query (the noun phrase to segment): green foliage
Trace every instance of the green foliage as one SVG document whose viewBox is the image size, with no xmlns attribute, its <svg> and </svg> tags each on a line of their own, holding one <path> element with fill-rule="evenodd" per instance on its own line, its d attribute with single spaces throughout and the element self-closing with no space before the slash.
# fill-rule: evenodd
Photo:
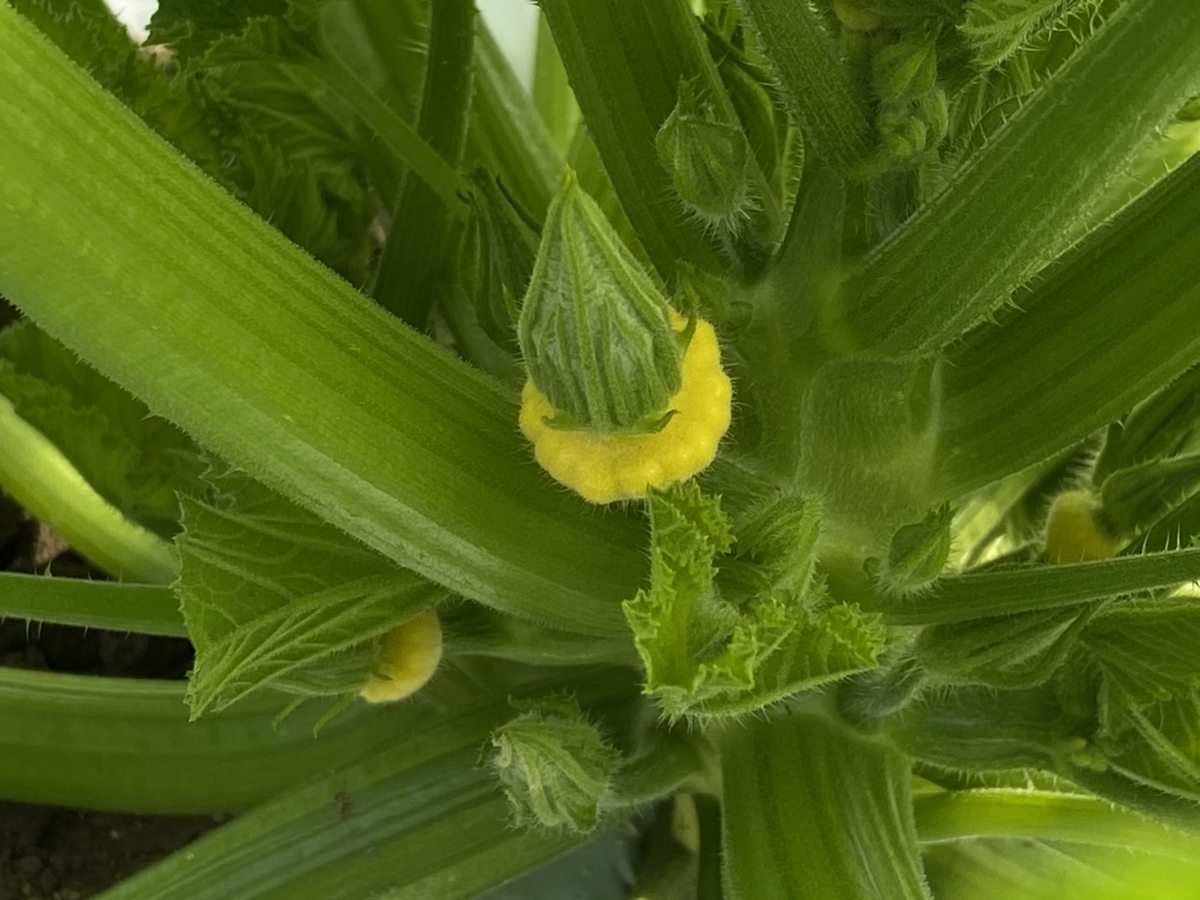
<svg viewBox="0 0 1200 900">
<path fill-rule="evenodd" d="M 1200 7 L 1171 0 L 662 0 L 543 0 L 534 96 L 528 97 L 469 0 L 162 0 L 143 51 L 97 0 L 13 0 L 0 4 L 0 289 L 30 318 L 0 334 L 0 476 L 7 491 L 106 572 L 157 584 L 93 583 L 2 573 L 0 614 L 190 638 L 197 656 L 186 688 L 0 668 L 4 797 L 173 811 L 256 808 L 107 896 L 470 899 L 613 824 L 651 837 L 637 889 L 657 896 L 750 898 L 1167 897 L 1193 875 L 1200 806 L 1200 631 L 1191 583 L 1200 577 L 1199 354 L 1200 160 L 1191 160 L 1200 67 Z M 608 433 L 663 426 L 690 331 L 674 332 L 667 301 L 713 324 L 734 388 L 734 421 L 704 475 L 633 503 L 589 509 L 545 478 L 518 433 L 516 389 L 529 377 L 573 423 Z M 354 701 L 396 626 L 437 605 L 445 644 L 437 674 L 413 701 L 376 711 Z M 1146 854 L 1147 867 L 1121 865 L 1120 847 Z"/>
<path fill-rule="evenodd" d="M 21 322 L 0 333 L 0 391 L 12 401 L 17 412 L 54 443 L 98 492 L 124 515 L 168 537 L 176 530 L 180 512 L 175 492 L 196 490 L 203 465 L 193 441 L 167 420 L 150 414 L 145 405 L 83 362 L 77 356 L 31 323 Z"/>
<path fill-rule="evenodd" d="M 651 586 L 623 606 L 646 671 L 646 688 L 669 719 L 690 718 L 703 720 L 751 713 L 801 690 L 871 666 L 885 639 L 876 620 L 853 607 L 831 601 L 819 584 L 810 586 L 811 552 L 816 530 L 816 517 L 793 504 L 790 518 L 772 520 L 770 529 L 750 524 L 741 563 L 754 558 L 762 567 L 766 590 L 755 590 L 739 602 L 723 596 L 716 580 L 719 557 L 730 550 L 735 538 L 717 500 L 705 497 L 693 483 L 649 495 L 652 537 Z"/>
<path fill-rule="evenodd" d="M 341 695 L 358 691 L 374 670 L 379 640 L 384 633 L 444 598 L 444 591 L 350 540 L 338 530 L 237 472 L 215 477 L 213 502 L 189 499 L 184 502 L 183 530 L 176 542 L 182 566 L 176 589 L 198 660 L 187 693 L 193 716 L 219 711 L 266 684 L 302 696 Z"/>
</svg>

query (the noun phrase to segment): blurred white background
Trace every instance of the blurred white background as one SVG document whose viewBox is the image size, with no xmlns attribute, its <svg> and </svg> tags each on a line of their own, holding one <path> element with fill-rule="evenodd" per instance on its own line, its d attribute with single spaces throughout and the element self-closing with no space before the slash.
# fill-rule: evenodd
<svg viewBox="0 0 1200 900">
<path fill-rule="evenodd" d="M 532 77 L 537 16 L 537 9 L 530 0 L 477 0 L 478 9 L 513 64 L 516 71 L 528 88 L 531 83 Z M 157 0 L 105 0 L 108 4 L 134 34 L 140 39 L 144 38 L 146 25 L 157 6 Z"/>
</svg>

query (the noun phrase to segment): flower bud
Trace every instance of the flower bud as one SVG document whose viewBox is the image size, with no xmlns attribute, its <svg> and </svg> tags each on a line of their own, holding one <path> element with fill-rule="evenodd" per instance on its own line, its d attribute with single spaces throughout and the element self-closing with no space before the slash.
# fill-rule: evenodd
<svg viewBox="0 0 1200 900">
<path fill-rule="evenodd" d="M 1102 508 L 1088 493 L 1081 491 L 1067 491 L 1055 498 L 1050 510 L 1046 527 L 1045 554 L 1049 561 L 1056 564 L 1072 563 L 1112 558 L 1122 545 L 1122 541 L 1112 533 L 1104 520 Z"/>
<path fill-rule="evenodd" d="M 549 402 L 555 414 L 546 421 L 553 428 L 584 429 L 598 434 L 645 433 L 660 429 L 669 415 L 669 400 L 680 389 L 683 348 L 690 337 L 690 329 L 677 334 L 670 322 L 667 301 L 593 201 L 569 172 L 548 212 L 535 266 L 520 314 L 517 333 L 530 382 Z"/>
<path fill-rule="evenodd" d="M 915 114 L 926 126 L 926 149 L 935 149 L 946 136 L 949 126 L 949 112 L 946 94 L 940 87 L 935 87 L 914 100 Z"/>
<path fill-rule="evenodd" d="M 598 729 L 586 720 L 575 699 L 560 697 L 529 705 L 526 710 L 491 734 L 492 753 L 488 761 L 504 788 L 517 824 L 553 829 L 562 828 L 583 833 L 591 832 L 599 825 L 605 802 L 611 799 L 613 777 L 621 762 L 621 754 L 605 742 Z"/>
<path fill-rule="evenodd" d="M 882 21 L 878 14 L 866 9 L 861 8 L 858 3 L 847 0 L 833 0 L 833 6 L 836 16 L 843 25 L 852 31 L 869 32 L 879 27 Z"/>
<path fill-rule="evenodd" d="M 408 697 L 427 683 L 436 670 L 442 656 L 442 632 L 437 612 L 428 610 L 388 631 L 382 638 L 374 675 L 360 690 L 360 696 L 372 703 L 390 702 Z"/>
<path fill-rule="evenodd" d="M 676 193 L 688 211 L 707 227 L 728 232 L 736 231 L 748 219 L 755 206 L 749 184 L 750 147 L 739 122 L 722 121 L 713 105 L 698 101 L 689 82 L 681 81 L 677 105 L 657 133 L 656 146 L 660 161 L 671 177 Z"/>
<path fill-rule="evenodd" d="M 886 564 L 880 573 L 884 586 L 890 591 L 901 594 L 917 591 L 929 585 L 939 576 L 946 565 L 951 547 L 951 522 L 955 513 L 947 504 L 931 512 L 921 522 L 902 526 L 894 534 L 891 540 Z"/>
<path fill-rule="evenodd" d="M 906 110 L 894 109 L 884 109 L 879 113 L 876 123 L 885 148 L 894 157 L 911 157 L 926 148 L 927 128 L 924 122 Z"/>
</svg>

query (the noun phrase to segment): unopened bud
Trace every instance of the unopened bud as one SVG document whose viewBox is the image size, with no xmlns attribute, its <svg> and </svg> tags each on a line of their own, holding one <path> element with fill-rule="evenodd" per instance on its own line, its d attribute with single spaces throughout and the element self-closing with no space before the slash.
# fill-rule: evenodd
<svg viewBox="0 0 1200 900">
<path fill-rule="evenodd" d="M 585 718 L 576 701 L 570 698 L 553 698 L 538 704 L 530 704 L 524 712 L 491 734 L 492 752 L 488 760 L 504 789 L 517 823 L 551 829 L 563 828 L 582 833 L 592 832 L 600 822 L 605 802 L 611 798 L 613 777 L 621 761 L 621 754 L 605 742 L 598 729 Z"/>
<path fill-rule="evenodd" d="M 669 415 L 669 400 L 680 389 L 682 355 L 691 331 L 677 332 L 671 326 L 667 301 L 593 201 L 569 172 L 548 212 L 536 263 L 518 321 L 518 337 L 529 379 L 554 409 L 551 427 L 588 430 L 600 434 L 651 432 L 661 428 Z"/>
<path fill-rule="evenodd" d="M 739 122 L 723 120 L 712 106 L 699 100 L 688 82 L 680 83 L 678 103 L 657 134 L 656 147 L 660 161 L 671 177 L 675 191 L 687 210 L 706 226 L 714 229 L 736 231 L 756 206 L 749 185 L 750 147 Z"/>
</svg>

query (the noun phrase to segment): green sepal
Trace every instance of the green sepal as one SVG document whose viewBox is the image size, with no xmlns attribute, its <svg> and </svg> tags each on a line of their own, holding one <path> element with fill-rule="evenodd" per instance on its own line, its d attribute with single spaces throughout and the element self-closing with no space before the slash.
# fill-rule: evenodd
<svg viewBox="0 0 1200 900">
<path fill-rule="evenodd" d="M 688 80 L 680 80 L 678 102 L 657 133 L 656 148 L 660 162 L 669 174 L 676 194 L 686 210 L 707 228 L 719 234 L 736 234 L 749 219 L 758 202 L 752 193 L 749 175 L 752 153 L 740 123 L 722 117 L 715 106 L 697 95 L 697 88 Z"/>
<path fill-rule="evenodd" d="M 604 809 L 612 797 L 614 776 L 622 760 L 621 754 L 607 742 L 596 725 L 589 722 L 574 697 L 560 696 L 517 704 L 520 714 L 493 732 L 490 738 L 492 749 L 487 761 L 504 789 L 516 825 L 590 833 L 600 824 Z"/>
<path fill-rule="evenodd" d="M 922 521 L 901 526 L 892 536 L 885 563 L 876 571 L 884 591 L 902 595 L 926 588 L 941 574 L 948 561 L 952 542 L 951 525 L 955 512 L 947 503 L 929 512 Z"/>
<path fill-rule="evenodd" d="M 702 721 L 748 714 L 802 690 L 875 665 L 886 638 L 876 616 L 863 614 L 857 607 L 831 602 L 820 583 L 812 581 L 809 552 L 817 537 L 813 511 L 793 508 L 793 515 L 778 523 L 750 523 L 740 560 L 734 557 L 730 579 L 722 586 L 715 561 L 733 547 L 731 524 L 717 500 L 704 496 L 693 482 L 648 495 L 652 534 L 651 587 L 622 605 L 646 672 L 645 691 L 656 699 L 668 720 L 688 718 Z M 761 567 L 763 584 L 746 575 L 750 559 Z"/>
<path fill-rule="evenodd" d="M 671 409 L 663 413 L 651 413 L 627 427 L 620 430 L 620 434 L 653 434 L 662 431 L 668 423 L 679 411 Z M 586 426 L 567 414 L 561 412 L 551 417 L 543 417 L 542 421 L 549 428 L 556 430 L 568 431 L 584 429 Z"/>
<path fill-rule="evenodd" d="M 569 171 L 548 213 L 539 250 L 518 323 L 518 337 L 530 380 L 556 410 L 567 414 L 577 425 L 606 435 L 636 427 L 652 415 L 656 423 L 681 385 L 681 355 L 669 317 L 667 300 L 610 225 L 599 207 L 582 189 Z"/>
</svg>

